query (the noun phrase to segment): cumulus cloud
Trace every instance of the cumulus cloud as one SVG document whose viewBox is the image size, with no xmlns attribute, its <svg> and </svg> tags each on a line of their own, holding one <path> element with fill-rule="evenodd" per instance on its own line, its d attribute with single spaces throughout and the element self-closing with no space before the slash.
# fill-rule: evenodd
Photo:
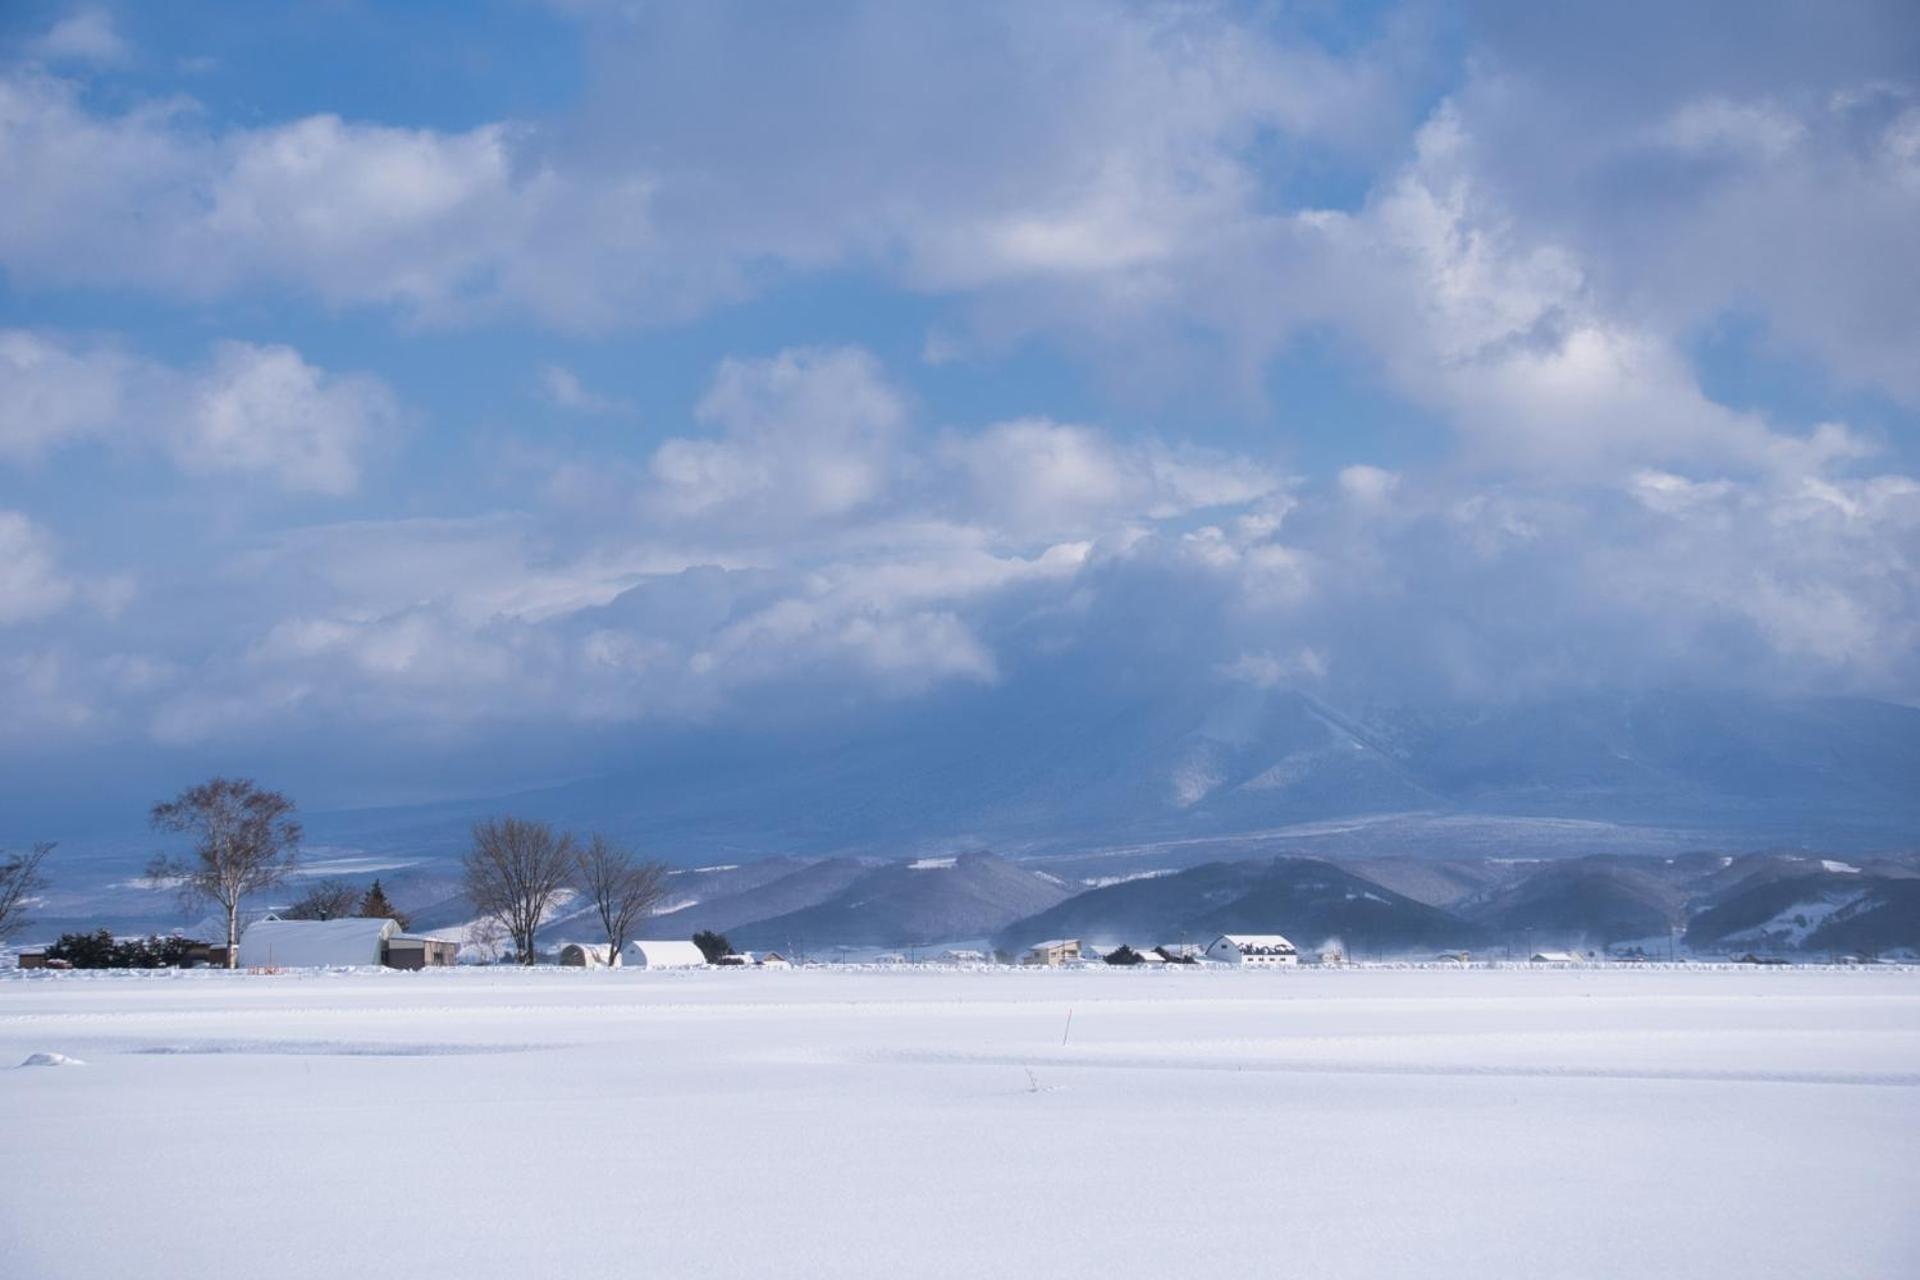
<svg viewBox="0 0 1920 1280">
<path fill-rule="evenodd" d="M 619 399 L 602 395 L 588 389 L 574 371 L 562 365 L 549 363 L 541 366 L 538 376 L 540 392 L 545 400 L 559 408 L 584 414 L 603 414 L 623 412 L 631 407 Z"/>
<path fill-rule="evenodd" d="M 920 390 L 844 339 L 722 361 L 679 427 L 582 448 L 518 438 L 514 482 L 438 519 L 422 494 L 359 523 L 240 532 L 198 588 L 213 600 L 203 634 L 128 605 L 128 626 L 163 651 L 123 661 L 119 635 L 67 656 L 35 640 L 0 657 L 56 720 L 76 689 L 112 689 L 151 734 L 189 742 L 297 720 L 436 726 L 743 718 L 777 698 L 821 712 L 951 688 L 991 698 L 1040 656 L 1127 688 L 1308 687 L 1335 697 L 1492 699 L 1566 688 L 1695 684 L 1920 698 L 1920 498 L 1857 424 L 1715 398 L 1694 352 L 1702 330 L 1733 314 L 1834 382 L 1916 404 L 1920 126 L 1911 17 L 1892 4 L 1818 15 L 1802 6 L 1474 7 L 1460 36 L 1471 54 L 1438 86 L 1416 12 L 1383 20 L 1338 52 L 1232 7 L 1065 4 L 930 10 L 867 5 L 778 16 L 723 6 L 583 5 L 596 71 L 576 106 L 551 119 L 418 129 L 328 114 L 234 124 L 183 98 L 98 97 L 43 62 L 0 71 L 0 264 L 19 288 L 147 289 L 176 302 L 267 297 L 393 309 L 409 325 L 497 320 L 570 330 L 661 324 L 833 273 L 933 298 Z M 27 329 L 0 333 L 0 461 L 28 467 L 83 444 L 324 495 L 358 492 L 369 451 L 402 421 L 394 394 L 375 379 L 320 370 L 290 348 L 231 342 L 182 367 L 116 345 Z M 1284 398 L 1269 375 L 1304 339 L 1336 343 L 1363 383 L 1446 437 L 1412 458 L 1346 443 L 1339 417 L 1316 427 L 1327 478 L 1291 474 L 1287 440 L 1192 444 L 1205 424 L 1169 386 Z M 955 421 L 936 389 L 981 376 L 1025 339 L 1039 356 L 1087 360 L 1160 428 L 1116 431 L 1046 395 Z M 90 600 L 35 524 L 0 525 L 16 637 Z M 547 403 L 580 414 L 621 408 L 558 362 L 535 367 Z M 105 683 L 109 661 L 160 675 Z"/>
<path fill-rule="evenodd" d="M 696 409 L 695 418 L 719 431 L 718 439 L 675 438 L 654 452 L 650 465 L 653 486 L 645 501 L 662 517 L 697 518 L 719 511 L 729 520 L 815 520 L 842 517 L 875 501 L 887 490 L 897 442 L 908 407 L 868 351 L 846 348 L 789 350 L 771 358 L 725 361 Z"/>
<path fill-rule="evenodd" d="M 58 567 L 51 537 L 20 512 L 0 509 L 0 625 L 42 617 L 64 608 L 76 594 L 74 585 Z"/>
<path fill-rule="evenodd" d="M 380 435 L 394 431 L 403 420 L 396 397 L 380 380 L 363 374 L 332 374 L 308 363 L 291 347 L 230 341 L 216 342 L 206 365 L 182 370 L 108 345 L 87 344 L 32 330 L 0 330 L 0 438 L 0 460 L 31 462 L 63 446 L 95 439 L 132 452 L 158 446 L 185 472 L 206 475 L 230 473 L 264 476 L 288 491 L 340 496 L 357 488 L 363 459 Z"/>
<path fill-rule="evenodd" d="M 1282 480 L 1269 466 L 1213 451 L 1169 448 L 1157 442 L 1122 444 L 1103 431 L 1034 418 L 996 424 L 976 434 L 950 436 L 942 452 L 965 476 L 970 507 L 997 527 L 1029 534 L 1073 535 L 1106 532 L 1115 522 L 1136 518 L 1164 519 L 1207 508 L 1243 506 L 1276 493 Z"/>
<path fill-rule="evenodd" d="M 33 54 L 48 61 L 71 61 L 110 66 L 122 64 L 131 59 L 132 49 L 120 35 L 110 13 L 100 8 L 83 8 L 63 17 L 29 45 Z"/>
</svg>

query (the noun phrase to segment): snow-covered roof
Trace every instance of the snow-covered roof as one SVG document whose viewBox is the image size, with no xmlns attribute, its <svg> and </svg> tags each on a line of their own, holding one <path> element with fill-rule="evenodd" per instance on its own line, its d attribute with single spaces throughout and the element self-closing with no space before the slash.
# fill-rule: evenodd
<svg viewBox="0 0 1920 1280">
<path fill-rule="evenodd" d="M 1069 947 L 1079 947 L 1079 939 L 1053 939 L 1032 944 L 1029 949 L 1033 951 L 1051 950 Z"/>
<path fill-rule="evenodd" d="M 1276 934 L 1269 935 L 1223 934 L 1213 945 L 1218 945 L 1223 942 L 1231 945 L 1245 953 L 1255 953 L 1274 952 L 1291 953 L 1296 951 L 1294 944 L 1284 936 Z"/>
<path fill-rule="evenodd" d="M 622 950 L 622 961 L 625 966 L 656 968 L 694 967 L 706 965 L 706 958 L 699 948 L 689 941 L 651 940 L 635 940 L 626 943 Z"/>
<path fill-rule="evenodd" d="M 248 926 L 239 943 L 237 965 L 244 968 L 287 967 L 362 966 L 381 964 L 383 942 L 401 932 L 397 922 L 389 918 L 363 918 L 356 917 L 321 921 L 262 919 Z"/>
</svg>

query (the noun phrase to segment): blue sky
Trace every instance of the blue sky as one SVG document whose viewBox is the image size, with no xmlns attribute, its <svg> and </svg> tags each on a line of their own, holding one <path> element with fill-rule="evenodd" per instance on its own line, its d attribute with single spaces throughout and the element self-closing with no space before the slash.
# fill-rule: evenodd
<svg viewBox="0 0 1920 1280">
<path fill-rule="evenodd" d="M 323 805 L 478 792 L 606 768 L 636 735 L 906 715 L 925 700 L 1012 697 L 1034 663 L 1077 663 L 1090 712 L 1106 684 L 1457 704 L 1589 690 L 1700 687 L 1920 701 L 1920 249 L 1920 18 L 1909 5 L 1160 4 L 960 5 L 361 4 L 8 5 L 0 20 L 0 726 L 1 798 L 16 815 L 65 814 L 108 786 L 141 795 L 213 767 L 262 774 Z"/>
</svg>

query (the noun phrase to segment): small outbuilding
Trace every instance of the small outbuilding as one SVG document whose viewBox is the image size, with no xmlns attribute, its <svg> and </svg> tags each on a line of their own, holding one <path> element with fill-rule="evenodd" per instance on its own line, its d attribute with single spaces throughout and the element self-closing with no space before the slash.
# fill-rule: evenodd
<svg viewBox="0 0 1920 1280">
<path fill-rule="evenodd" d="M 47 967 L 47 960 L 44 948 L 20 951 L 16 958 L 16 967 L 20 969 L 43 969 Z"/>
<path fill-rule="evenodd" d="M 456 965 L 460 948 L 459 942 L 424 935 L 396 934 L 387 939 L 384 962 L 385 967 L 402 970 L 417 970 L 434 967 L 450 967 Z"/>
<path fill-rule="evenodd" d="M 1536 951 L 1530 957 L 1530 963 L 1536 964 L 1559 965 L 1573 965 L 1581 963 L 1581 957 L 1576 953 L 1568 951 Z"/>
<path fill-rule="evenodd" d="M 610 963 L 618 963 L 619 957 L 610 957 L 609 947 L 604 944 L 568 943 L 560 946 L 557 957 L 559 964 L 566 967 L 583 967 L 588 968 L 609 967 Z"/>
<path fill-rule="evenodd" d="M 1299 959 L 1297 947 L 1282 935 L 1256 935 L 1240 934 L 1220 936 L 1206 948 L 1205 958 L 1211 961 L 1241 966 L 1272 967 L 1297 965 Z"/>
<path fill-rule="evenodd" d="M 238 943 L 237 967 L 248 969 L 318 967 L 379 966 L 385 964 L 387 941 L 401 934 L 399 923 L 389 918 L 346 918 L 322 921 L 299 921 L 268 918 L 250 924 Z"/>
<path fill-rule="evenodd" d="M 759 966 L 773 968 L 791 968 L 791 962 L 777 951 L 768 951 L 760 956 L 757 962 Z"/>
<path fill-rule="evenodd" d="M 705 955 L 692 941 L 635 940 L 627 942 L 622 949 L 620 958 L 623 966 L 656 969 L 703 967 L 706 963 Z"/>
</svg>

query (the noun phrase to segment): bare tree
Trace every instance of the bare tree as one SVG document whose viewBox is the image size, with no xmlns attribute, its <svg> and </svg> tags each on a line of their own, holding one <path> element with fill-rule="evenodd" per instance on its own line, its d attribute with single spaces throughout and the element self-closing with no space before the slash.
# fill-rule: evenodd
<svg viewBox="0 0 1920 1280">
<path fill-rule="evenodd" d="M 40 872 L 41 865 L 55 846 L 50 841 L 33 845 L 27 852 L 8 855 L 0 863 L 0 941 L 4 941 L 26 923 L 25 911 L 31 899 L 47 882 Z"/>
<path fill-rule="evenodd" d="M 157 854 L 147 869 L 151 879 L 179 879 L 185 901 L 212 900 L 225 911 L 227 924 L 227 968 L 237 967 L 238 912 L 244 899 L 279 884 L 296 865 L 302 828 L 293 817 L 295 804 L 281 793 L 261 789 L 248 779 L 214 778 L 152 808 L 151 821 L 157 830 L 190 834 L 194 839 L 194 858 L 184 861 Z"/>
<path fill-rule="evenodd" d="M 596 832 L 577 856 L 577 885 L 592 904 L 607 939 L 609 965 L 617 963 L 623 947 L 633 935 L 636 924 L 650 915 L 665 895 L 668 869 L 662 862 L 638 860 L 630 850 L 614 844 Z"/>
<path fill-rule="evenodd" d="M 484 917 L 468 923 L 464 933 L 464 945 L 473 949 L 489 964 L 498 962 L 501 944 L 506 937 L 504 929 L 498 920 L 492 917 Z"/>
<path fill-rule="evenodd" d="M 465 894 L 480 915 L 497 919 L 512 939 L 519 964 L 535 963 L 535 935 L 546 913 L 574 876 L 577 845 L 570 834 L 557 833 L 548 824 L 506 817 L 477 822 L 473 830 L 473 847 L 464 858 Z"/>
<path fill-rule="evenodd" d="M 287 919 L 324 921 L 355 916 L 362 897 L 361 892 L 346 881 L 335 878 L 321 881 L 312 885 L 281 914 Z"/>
</svg>

